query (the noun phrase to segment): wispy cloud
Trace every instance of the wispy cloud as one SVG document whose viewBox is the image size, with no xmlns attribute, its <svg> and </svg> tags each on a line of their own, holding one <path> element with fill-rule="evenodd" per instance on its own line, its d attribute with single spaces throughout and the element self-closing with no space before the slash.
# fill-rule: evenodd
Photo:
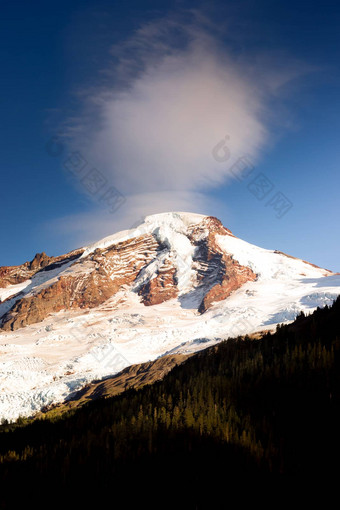
<svg viewBox="0 0 340 510">
<path fill-rule="evenodd" d="M 211 22 L 196 12 L 191 12 L 189 17 L 168 17 L 143 25 L 127 40 L 111 48 L 112 62 L 100 75 L 97 86 L 80 92 L 81 107 L 79 115 L 68 120 L 67 134 L 71 149 L 82 151 L 128 200 L 115 219 L 115 226 L 127 227 L 142 215 L 168 210 L 188 210 L 202 212 L 202 204 L 207 204 L 209 192 L 232 176 L 230 167 L 233 160 L 246 153 L 255 164 L 259 160 L 262 150 L 270 140 L 270 107 L 274 97 L 278 97 L 283 87 L 302 72 L 302 67 L 290 62 L 274 67 L 272 55 L 253 55 L 235 57 L 222 42 Z M 212 150 L 226 135 L 230 161 L 223 164 L 212 156 Z M 98 229 L 91 220 L 87 223 L 90 237 L 93 229 L 98 236 Z"/>
<path fill-rule="evenodd" d="M 175 196 L 168 192 L 160 192 L 129 195 L 129 199 L 119 210 L 115 215 L 104 209 L 93 209 L 86 213 L 71 214 L 48 222 L 44 226 L 44 238 L 55 236 L 62 238 L 66 251 L 78 247 L 85 246 L 96 240 L 100 239 L 119 231 L 135 227 L 143 221 L 145 215 L 161 213 L 167 211 L 186 211 L 193 206 L 202 214 L 210 214 L 212 207 L 218 217 L 220 212 L 225 211 L 225 205 L 216 200 L 212 200 L 207 194 L 189 191 L 178 192 Z"/>
</svg>

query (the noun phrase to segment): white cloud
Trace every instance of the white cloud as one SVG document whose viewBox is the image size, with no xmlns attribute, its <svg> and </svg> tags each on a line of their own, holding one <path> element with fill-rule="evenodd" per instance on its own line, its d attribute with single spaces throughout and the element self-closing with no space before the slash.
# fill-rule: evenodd
<svg viewBox="0 0 340 510">
<path fill-rule="evenodd" d="M 269 114 L 268 104 L 279 92 L 282 86 L 302 72 L 296 65 L 273 66 L 273 57 L 250 56 L 236 59 L 213 34 L 213 26 L 195 12 L 189 24 L 182 19 L 168 18 L 144 25 L 128 40 L 112 49 L 113 61 L 103 74 L 105 82 L 81 94 L 82 105 L 80 115 L 69 122 L 67 132 L 71 148 L 83 152 L 88 160 L 105 175 L 107 181 L 127 197 L 127 202 L 117 213 L 116 223 L 125 227 L 143 215 L 177 209 L 202 212 L 202 204 L 208 201 L 207 193 L 232 176 L 230 167 L 240 156 L 247 154 L 254 164 L 260 159 L 261 151 L 270 140 L 268 124 Z M 226 162 L 217 161 L 212 149 L 227 135 L 226 150 L 230 157 Z M 99 230 L 87 222 L 88 230 Z M 223 147 L 218 154 L 224 154 Z"/>
<path fill-rule="evenodd" d="M 108 209 L 99 208 L 94 211 L 70 215 L 49 222 L 44 225 L 44 236 L 62 237 L 65 249 L 65 251 L 84 246 L 121 230 L 130 229 L 143 222 L 145 216 L 160 213 L 166 211 L 180 211 L 187 212 L 189 204 L 194 204 L 202 214 L 209 214 L 213 206 L 216 211 L 225 209 L 224 205 L 215 200 L 213 205 L 209 196 L 201 193 L 183 191 L 174 194 L 167 192 L 144 193 L 129 196 L 129 200 L 124 203 L 117 211 L 111 214 Z"/>
</svg>

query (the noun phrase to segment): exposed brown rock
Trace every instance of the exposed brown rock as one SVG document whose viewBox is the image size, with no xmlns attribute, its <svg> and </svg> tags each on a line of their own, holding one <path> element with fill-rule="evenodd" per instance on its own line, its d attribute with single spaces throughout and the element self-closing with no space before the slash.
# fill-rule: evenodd
<svg viewBox="0 0 340 510">
<path fill-rule="evenodd" d="M 203 313 L 205 311 L 214 303 L 225 299 L 229 297 L 231 293 L 239 288 L 248 281 L 254 281 L 256 278 L 256 274 L 249 268 L 241 265 L 230 256 L 224 254 L 221 260 L 224 267 L 225 274 L 224 274 L 221 282 L 213 286 L 206 294 L 199 308 L 199 312 Z"/>
<path fill-rule="evenodd" d="M 235 290 L 239 288 L 248 281 L 252 281 L 256 279 L 256 274 L 249 268 L 241 265 L 229 255 L 223 252 L 218 245 L 216 241 L 216 235 L 226 235 L 234 237 L 231 231 L 225 228 L 217 218 L 213 217 L 207 217 L 199 224 L 194 226 L 190 234 L 191 241 L 197 246 L 194 262 L 198 281 L 197 292 L 203 297 L 198 307 L 198 312 L 203 313 L 215 302 L 226 299 Z M 206 235 L 202 236 L 203 231 L 206 231 Z"/>
<path fill-rule="evenodd" d="M 58 277 L 56 282 L 30 296 L 18 300 L 11 309 L 2 319 L 2 329 L 6 331 L 13 330 L 44 320 L 48 315 L 66 309 L 93 308 L 103 303 L 120 290 L 122 286 L 132 284 L 142 268 L 154 258 L 161 245 L 150 235 L 145 235 L 118 244 L 109 249 L 97 250 L 86 258 L 82 260 L 82 264 L 86 263 L 90 264 L 90 268 L 86 271 Z M 76 267 L 77 261 L 72 266 Z M 43 269 L 48 270 L 48 266 Z"/>
<path fill-rule="evenodd" d="M 23 282 L 29 279 L 41 270 L 49 270 L 73 260 L 78 259 L 83 252 L 83 249 L 79 249 L 63 255 L 55 257 L 49 257 L 44 252 L 36 254 L 32 261 L 23 264 L 18 266 L 4 266 L 0 267 L 0 288 L 3 288 Z"/>
<path fill-rule="evenodd" d="M 176 270 L 169 263 L 158 270 L 156 277 L 150 280 L 140 288 L 138 293 L 143 297 L 143 302 L 146 306 L 159 304 L 170 299 L 177 297 L 178 293 L 176 278 Z"/>
<path fill-rule="evenodd" d="M 189 231 L 189 237 L 194 241 L 203 233 L 201 232 L 207 231 L 211 235 L 217 235 L 215 234 L 224 235 L 229 235 L 235 237 L 230 230 L 224 227 L 220 220 L 215 217 L 211 216 L 206 216 L 199 224 L 195 224 Z"/>
<path fill-rule="evenodd" d="M 31 273 L 29 271 L 26 265 L 27 263 L 20 266 L 4 266 L 0 267 L 0 288 L 5 288 L 11 285 L 21 283 L 29 278 Z"/>
<path fill-rule="evenodd" d="M 43 253 L 37 253 L 34 258 L 28 265 L 28 269 L 32 271 L 41 269 L 42 268 L 48 265 L 51 260 L 51 258 L 47 256 L 45 252 L 41 252 Z"/>
<path fill-rule="evenodd" d="M 76 250 L 60 257 L 49 257 L 44 253 L 37 254 L 32 261 L 21 266 L 0 268 L 0 287 L 23 281 L 39 272 L 46 274 L 50 271 L 71 262 L 69 272 L 46 279 L 46 284 L 42 278 L 40 287 L 34 287 L 27 296 L 18 294 L 11 308 L 1 319 L 2 330 L 13 330 L 44 320 L 49 314 L 69 309 L 93 308 L 99 306 L 116 294 L 124 286 L 131 286 L 142 272 L 160 253 L 170 249 L 158 240 L 155 235 L 146 234 L 113 245 L 107 248 L 97 249 L 86 257 L 78 260 L 84 250 Z M 193 293 L 197 293 L 197 309 L 202 313 L 214 302 L 224 299 L 246 282 L 255 279 L 256 275 L 248 268 L 241 266 L 228 255 L 223 253 L 216 242 L 216 235 L 233 235 L 216 217 L 205 217 L 200 223 L 188 228 L 188 237 L 196 247 L 193 266 L 196 277 L 196 284 L 193 280 Z M 146 306 L 158 304 L 178 296 L 177 270 L 171 257 L 166 256 L 161 266 L 141 285 L 136 290 Z"/>
</svg>

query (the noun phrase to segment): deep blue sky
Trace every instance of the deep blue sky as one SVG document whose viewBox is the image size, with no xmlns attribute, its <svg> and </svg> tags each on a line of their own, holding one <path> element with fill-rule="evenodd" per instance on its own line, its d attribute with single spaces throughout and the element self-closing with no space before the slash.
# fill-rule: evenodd
<svg viewBox="0 0 340 510">
<path fill-rule="evenodd" d="M 46 224 L 66 215 L 89 212 L 96 207 L 60 169 L 59 159 L 50 157 L 44 148 L 56 125 L 77 108 L 73 92 L 84 84 L 89 85 L 107 57 L 110 45 L 126 37 L 144 21 L 177 9 L 206 6 L 197 2 L 152 2 L 64 1 L 53 2 L 2 2 L 1 19 L 1 133 L 1 227 L 0 265 L 14 265 L 32 259 L 36 252 L 44 251 L 53 256 L 76 247 L 69 235 L 46 229 Z M 302 60 L 317 69 L 288 97 L 285 105 L 295 127 L 278 136 L 276 142 L 268 148 L 260 164 L 248 179 L 223 185 L 212 195 L 227 205 L 220 218 L 235 234 L 252 243 L 269 248 L 278 249 L 336 271 L 340 271 L 340 199 L 340 149 L 339 138 L 340 118 L 339 97 L 340 75 L 340 4 L 336 1 L 250 1 L 217 3 L 208 9 L 213 17 L 232 15 L 235 31 L 240 30 L 240 38 L 232 51 L 273 48 Z M 274 209 L 256 198 L 249 190 L 250 181 L 261 172 L 274 186 L 273 193 L 280 191 L 292 202 L 292 208 L 280 219 L 276 218 Z"/>
</svg>

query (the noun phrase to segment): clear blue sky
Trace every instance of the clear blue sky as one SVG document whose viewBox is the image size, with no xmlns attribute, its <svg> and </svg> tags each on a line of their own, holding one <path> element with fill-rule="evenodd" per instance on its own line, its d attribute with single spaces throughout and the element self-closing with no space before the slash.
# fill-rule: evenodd
<svg viewBox="0 0 340 510">
<path fill-rule="evenodd" d="M 226 17 L 232 13 L 234 35 L 239 29 L 240 35 L 224 43 L 232 45 L 232 52 L 274 49 L 304 62 L 316 69 L 284 102 L 294 129 L 280 130 L 274 142 L 268 147 L 251 177 L 241 181 L 227 182 L 211 192 L 211 198 L 225 205 L 225 211 L 219 206 L 220 218 L 237 236 L 260 246 L 281 250 L 335 271 L 340 271 L 340 145 L 339 141 L 340 115 L 339 89 L 340 85 L 340 4 L 336 1 L 267 0 L 214 3 L 213 7 L 197 2 L 151 2 L 79 1 L 33 2 L 2 2 L 1 23 L 1 182 L 0 187 L 1 217 L 0 265 L 14 265 L 32 259 L 35 253 L 42 251 L 54 256 L 78 246 L 70 234 L 52 228 L 56 219 L 70 215 L 91 213 L 97 207 L 61 169 L 58 158 L 50 158 L 44 147 L 54 129 L 71 113 L 78 113 L 74 91 L 91 85 L 108 57 L 110 46 L 128 37 L 131 32 L 150 19 L 184 8 L 200 7 L 214 17 Z M 272 194 L 259 201 L 251 192 L 251 180 L 262 173 L 273 186 Z M 293 205 L 282 218 L 277 218 L 274 208 L 265 203 L 277 192 L 283 193 Z"/>
</svg>

